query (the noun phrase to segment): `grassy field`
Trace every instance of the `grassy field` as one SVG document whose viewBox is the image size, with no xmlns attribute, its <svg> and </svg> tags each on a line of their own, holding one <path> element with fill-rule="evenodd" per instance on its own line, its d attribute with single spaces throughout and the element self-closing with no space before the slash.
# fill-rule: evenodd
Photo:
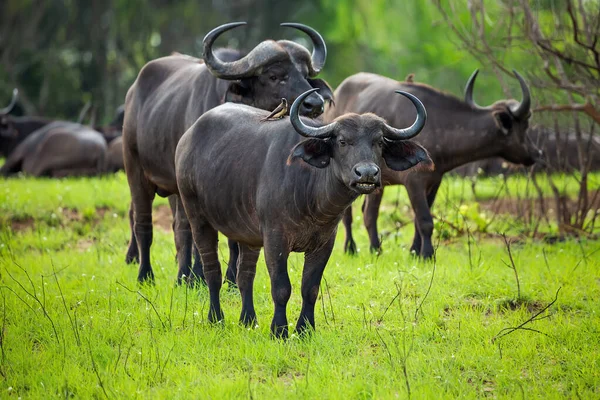
<svg viewBox="0 0 600 400">
<path fill-rule="evenodd" d="M 317 332 L 309 338 L 292 337 L 285 342 L 272 339 L 268 332 L 273 310 L 267 271 L 262 256 L 257 270 L 255 297 L 259 328 L 247 330 L 237 323 L 241 306 L 238 291 L 226 288 L 222 291 L 225 324 L 214 326 L 206 321 L 208 301 L 206 288 L 175 287 L 175 252 L 164 198 L 154 202 L 157 222 L 152 253 L 157 285 L 138 287 L 136 267 L 123 262 L 128 239 L 128 187 L 123 173 L 108 178 L 53 180 L 18 178 L 2 181 L 0 188 L 0 353 L 0 398 L 297 398 L 600 398 L 600 241 L 596 239 L 567 240 L 551 244 L 523 236 L 524 226 L 512 216 L 497 218 L 482 231 L 477 225 L 477 217 L 491 218 L 475 200 L 469 179 L 446 179 L 436 204 L 437 232 L 444 232 L 443 220 L 471 223 L 468 235 L 448 232 L 436 236 L 437 263 L 420 261 L 408 254 L 413 228 L 404 188 L 387 189 L 380 224 L 385 251 L 378 256 L 368 252 L 368 241 L 360 220 L 360 204 L 355 204 L 355 237 L 361 250 L 355 258 L 343 254 L 343 228 L 326 271 L 316 317 Z M 294 290 L 287 312 L 294 326 L 300 310 L 301 255 L 292 255 L 289 266 Z M 498 178 L 478 181 L 476 195 L 481 200 L 493 196 L 502 181 Z M 507 231 L 516 272 L 512 267 L 505 243 L 497 233 Z M 522 178 L 509 178 L 509 191 L 526 184 Z M 226 240 L 220 240 L 222 263 L 227 262 Z M 600 180 L 598 174 L 591 178 L 591 190 L 598 190 Z M 574 193 L 566 178 L 558 178 L 568 194 Z"/>
</svg>

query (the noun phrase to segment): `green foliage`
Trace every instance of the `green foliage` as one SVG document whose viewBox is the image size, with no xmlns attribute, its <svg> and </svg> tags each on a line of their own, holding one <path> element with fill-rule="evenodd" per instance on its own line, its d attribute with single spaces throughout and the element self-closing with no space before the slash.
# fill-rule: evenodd
<svg viewBox="0 0 600 400">
<path fill-rule="evenodd" d="M 21 103 L 25 112 L 75 120 L 86 101 L 92 102 L 99 122 L 108 122 L 113 116 L 114 109 L 123 102 L 127 90 L 145 63 L 175 51 L 197 56 L 201 54 L 202 37 L 218 24 L 235 20 L 248 20 L 249 25 L 226 35 L 218 44 L 248 50 L 266 38 L 298 39 L 306 43 L 306 38 L 278 26 L 281 21 L 298 21 L 311 25 L 322 33 L 328 45 L 329 57 L 322 75 L 335 87 L 348 76 L 361 71 L 375 72 L 400 80 L 410 73 L 415 73 L 417 80 L 461 96 L 468 76 L 477 68 L 484 68 L 478 82 L 475 98 L 482 104 L 489 104 L 504 97 L 499 81 L 490 68 L 469 54 L 431 1 L 374 0 L 306 1 L 301 6 L 290 9 L 283 1 L 257 0 L 238 5 L 223 4 L 218 6 L 207 0 L 182 0 L 171 2 L 152 0 L 118 0 L 85 2 L 65 0 L 54 0 L 41 3 L 9 0 L 0 19 L 3 25 L 12 30 L 12 35 L 4 36 L 7 44 L 0 49 L 0 102 L 7 102 L 14 86 L 21 88 Z M 495 49 L 502 50 L 507 66 L 523 71 L 539 68 L 538 61 L 530 57 L 531 49 L 523 46 L 508 47 L 501 43 L 492 43 Z M 495 16 L 502 3 L 490 2 L 488 8 L 487 27 L 492 31 L 506 28 Z M 469 15 L 466 7 L 458 7 L 463 25 L 468 26 Z M 507 83 L 519 93 L 517 83 L 507 78 Z"/>
</svg>

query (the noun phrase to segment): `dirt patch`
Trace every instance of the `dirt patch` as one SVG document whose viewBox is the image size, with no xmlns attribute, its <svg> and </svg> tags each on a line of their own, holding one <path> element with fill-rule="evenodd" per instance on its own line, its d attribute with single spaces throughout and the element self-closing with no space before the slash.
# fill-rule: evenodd
<svg viewBox="0 0 600 400">
<path fill-rule="evenodd" d="M 153 222 L 154 226 L 160 229 L 165 232 L 172 232 L 172 225 L 173 219 L 171 211 L 169 205 L 160 205 L 153 209 Z"/>
<path fill-rule="evenodd" d="M 556 201 L 554 197 L 545 197 L 541 203 L 538 198 L 530 199 L 502 198 L 478 201 L 482 210 L 488 211 L 494 214 L 509 214 L 518 217 L 532 214 L 537 217 L 545 215 L 551 218 L 556 214 Z M 589 201 L 592 203 L 590 209 L 595 210 L 600 209 L 600 190 L 590 191 L 588 195 Z M 565 204 L 569 210 L 575 210 L 577 207 L 577 199 L 564 197 L 560 199 L 562 204 Z"/>
<path fill-rule="evenodd" d="M 529 313 L 533 314 L 537 313 L 543 309 L 547 305 L 540 301 L 521 299 L 522 300 L 514 299 L 504 299 L 497 302 L 500 312 L 515 311 L 524 307 Z"/>
<path fill-rule="evenodd" d="M 82 239 L 77 242 L 77 243 L 75 247 L 78 251 L 83 252 L 87 251 L 90 248 L 94 245 L 96 241 L 92 239 Z"/>
<path fill-rule="evenodd" d="M 13 232 L 18 232 L 23 231 L 29 229 L 33 229 L 35 222 L 33 218 L 31 217 L 27 217 L 25 218 L 19 218 L 11 219 L 10 222 L 11 228 Z"/>
</svg>

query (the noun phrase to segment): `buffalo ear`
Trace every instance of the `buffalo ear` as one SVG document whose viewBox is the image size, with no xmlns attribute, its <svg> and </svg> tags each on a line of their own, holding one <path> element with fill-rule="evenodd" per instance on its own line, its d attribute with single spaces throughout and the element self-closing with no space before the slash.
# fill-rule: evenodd
<svg viewBox="0 0 600 400">
<path fill-rule="evenodd" d="M 333 152 L 332 146 L 329 140 L 317 139 L 310 138 L 299 143 L 292 149 L 290 156 L 288 157 L 287 164 L 290 165 L 296 158 L 300 158 L 305 162 L 317 168 L 324 168 L 329 165 Z"/>
<path fill-rule="evenodd" d="M 307 80 L 312 87 L 320 89 L 318 92 L 323 98 L 327 102 L 331 105 L 335 105 L 333 92 L 330 86 L 324 80 L 320 79 L 312 79 L 308 78 Z"/>
<path fill-rule="evenodd" d="M 244 98 L 248 97 L 250 95 L 251 91 L 250 87 L 243 80 L 238 81 L 234 81 L 230 83 L 225 94 L 224 101 L 225 102 L 243 103 Z"/>
<path fill-rule="evenodd" d="M 426 149 L 414 142 L 407 140 L 399 140 L 393 141 L 385 140 L 383 151 L 383 157 L 388 167 L 396 171 L 401 171 L 406 170 L 420 163 L 428 170 L 433 170 L 434 165 Z"/>
<path fill-rule="evenodd" d="M 496 111 L 492 113 L 497 127 L 501 130 L 503 134 L 508 135 L 511 129 L 513 124 L 513 120 L 511 115 L 507 112 L 503 111 Z"/>
</svg>

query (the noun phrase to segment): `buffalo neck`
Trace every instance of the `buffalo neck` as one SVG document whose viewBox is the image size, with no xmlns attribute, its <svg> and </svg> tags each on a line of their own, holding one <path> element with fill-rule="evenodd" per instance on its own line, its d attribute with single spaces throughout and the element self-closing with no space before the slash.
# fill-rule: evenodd
<svg viewBox="0 0 600 400">
<path fill-rule="evenodd" d="M 316 224 L 320 226 L 332 224 L 337 224 L 346 208 L 360 195 L 346 186 L 336 175 L 332 165 L 322 169 L 304 165 L 295 166 L 303 170 L 310 169 L 305 171 L 307 180 L 301 179 L 292 179 L 296 182 L 293 184 L 294 200 L 302 199 L 302 201 L 296 203 L 297 217 L 305 218 L 309 219 L 312 224 Z M 299 164 L 304 162 L 297 160 L 298 165 Z"/>
</svg>

